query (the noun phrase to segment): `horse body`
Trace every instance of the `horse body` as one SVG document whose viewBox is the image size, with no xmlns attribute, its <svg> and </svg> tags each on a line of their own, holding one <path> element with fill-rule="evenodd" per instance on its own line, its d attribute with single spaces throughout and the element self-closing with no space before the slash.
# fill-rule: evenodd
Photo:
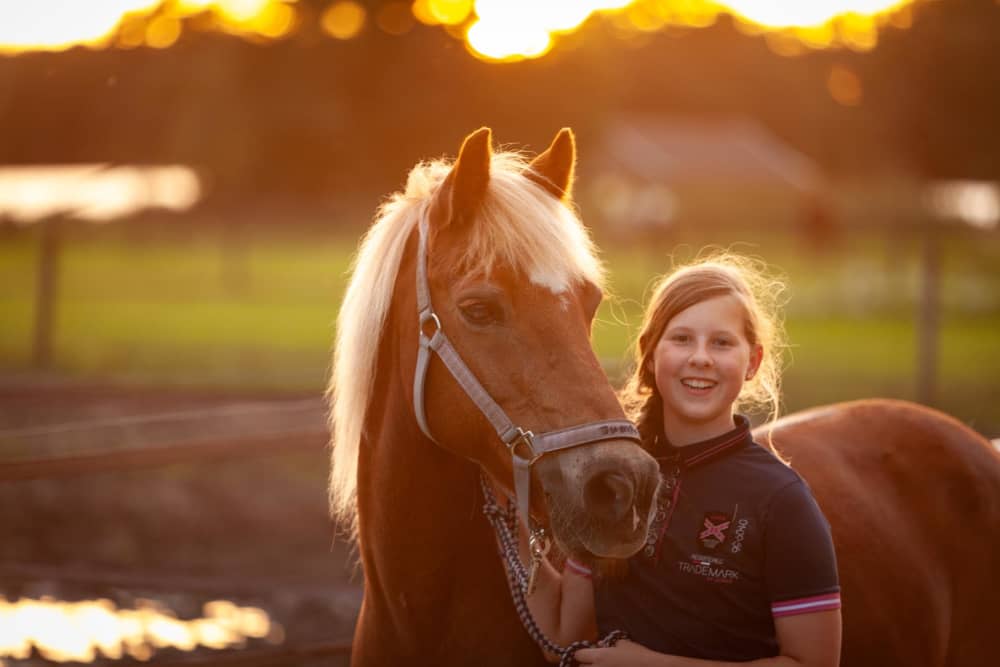
<svg viewBox="0 0 1000 667">
<path fill-rule="evenodd" d="M 987 440 L 950 417 L 908 402 L 870 399 L 820 408 L 785 418 L 756 433 L 758 441 L 771 441 L 810 485 L 831 526 L 837 552 L 842 591 L 844 628 L 842 663 L 845 667 L 904 665 L 915 667 L 983 667 L 996 664 L 997 576 L 1000 565 L 1000 459 Z"/>
</svg>

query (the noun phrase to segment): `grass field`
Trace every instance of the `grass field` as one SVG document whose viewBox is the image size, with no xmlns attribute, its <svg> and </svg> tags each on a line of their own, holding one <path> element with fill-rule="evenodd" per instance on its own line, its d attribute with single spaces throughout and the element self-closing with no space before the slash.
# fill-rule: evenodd
<svg viewBox="0 0 1000 667">
<path fill-rule="evenodd" d="M 334 319 L 356 239 L 247 229 L 239 239 L 220 233 L 161 232 L 143 237 L 116 228 L 78 230 L 68 235 L 61 248 L 54 353 L 55 369 L 75 376 L 108 378 L 146 384 L 320 390 L 327 378 Z M 777 235 L 764 244 L 734 247 L 762 257 L 788 274 L 787 325 L 792 346 L 786 380 L 785 405 L 790 411 L 826 402 L 872 396 L 916 398 L 917 356 L 916 316 L 920 291 L 920 251 L 918 243 L 872 235 L 818 254 L 807 251 L 790 238 Z M 1000 242 L 994 235 L 948 239 L 942 243 L 940 343 L 936 405 L 992 436 L 1000 435 Z M 603 304 L 594 329 L 594 346 L 615 381 L 624 375 L 627 344 L 638 326 L 642 303 L 655 276 L 669 269 L 671 257 L 683 259 L 711 238 L 676 238 L 668 244 L 604 245 L 614 298 Z M 30 367 L 38 230 L 9 232 L 0 238 L 0 366 L 10 369 Z"/>
</svg>

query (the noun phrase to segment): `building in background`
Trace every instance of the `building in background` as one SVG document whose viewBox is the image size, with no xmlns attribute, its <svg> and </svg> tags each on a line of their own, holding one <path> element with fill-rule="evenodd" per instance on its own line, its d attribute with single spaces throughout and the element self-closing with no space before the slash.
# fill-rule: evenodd
<svg viewBox="0 0 1000 667">
<path fill-rule="evenodd" d="M 622 115 L 607 125 L 599 144 L 600 157 L 587 162 L 598 167 L 589 170 L 589 193 L 595 210 L 616 237 L 668 229 L 673 226 L 744 226 L 766 229 L 770 226 L 802 225 L 809 233 L 824 234 L 833 223 L 831 210 L 826 203 L 827 177 L 815 162 L 765 129 L 760 123 L 746 116 L 706 119 L 653 115 Z"/>
</svg>

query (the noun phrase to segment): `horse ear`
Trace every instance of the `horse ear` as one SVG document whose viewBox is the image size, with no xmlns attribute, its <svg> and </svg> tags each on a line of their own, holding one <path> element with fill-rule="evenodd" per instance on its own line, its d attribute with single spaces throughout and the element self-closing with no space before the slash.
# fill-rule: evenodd
<svg viewBox="0 0 1000 667">
<path fill-rule="evenodd" d="M 570 198 L 573 184 L 576 158 L 575 136 L 570 128 L 563 128 L 558 133 L 548 149 L 536 157 L 524 172 L 527 177 L 540 185 L 558 199 L 565 200 Z"/>
<path fill-rule="evenodd" d="M 443 225 L 462 219 L 483 201 L 489 181 L 492 150 L 491 128 L 483 127 L 467 136 L 452 169 L 441 186 L 435 198 L 433 218 Z"/>
</svg>

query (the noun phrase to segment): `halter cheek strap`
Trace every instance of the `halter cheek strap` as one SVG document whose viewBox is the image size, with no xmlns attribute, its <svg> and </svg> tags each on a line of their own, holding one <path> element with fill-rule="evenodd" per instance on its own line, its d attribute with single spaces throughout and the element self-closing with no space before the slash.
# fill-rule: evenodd
<svg viewBox="0 0 1000 667">
<path fill-rule="evenodd" d="M 533 464 L 546 454 L 586 444 L 613 439 L 629 439 L 640 443 L 639 433 L 633 424 L 626 420 L 605 420 L 570 427 L 537 435 L 514 424 L 502 409 L 492 398 L 465 363 L 444 332 L 440 320 L 433 309 L 427 277 L 427 237 L 426 220 L 420 220 L 416 277 L 416 289 L 419 329 L 419 345 L 414 377 L 413 397 L 416 419 L 421 430 L 430 440 L 437 442 L 430 432 L 424 406 L 426 376 L 432 351 L 438 356 L 455 379 L 488 420 L 512 456 L 514 483 L 518 509 L 525 521 L 529 519 L 530 497 L 530 471 Z"/>
</svg>

